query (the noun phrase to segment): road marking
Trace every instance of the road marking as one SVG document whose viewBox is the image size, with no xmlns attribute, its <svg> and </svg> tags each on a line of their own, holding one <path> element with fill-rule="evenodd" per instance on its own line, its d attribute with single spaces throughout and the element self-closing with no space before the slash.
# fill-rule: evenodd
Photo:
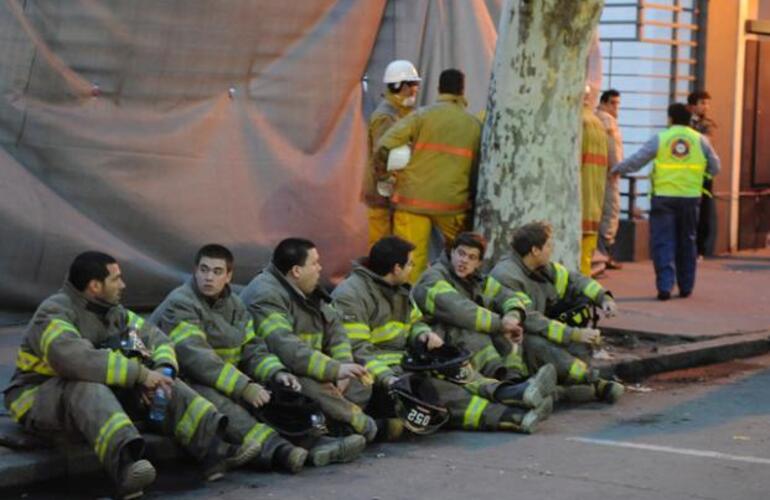
<svg viewBox="0 0 770 500">
<path fill-rule="evenodd" d="M 585 438 L 579 437 L 571 437 L 566 440 L 571 441 L 615 447 L 636 449 L 700 457 L 751 463 L 770 465 L 770 459 L 766 458 L 758 457 L 735 455 L 712 451 L 672 447 L 630 442 L 600 439 Z"/>
</svg>

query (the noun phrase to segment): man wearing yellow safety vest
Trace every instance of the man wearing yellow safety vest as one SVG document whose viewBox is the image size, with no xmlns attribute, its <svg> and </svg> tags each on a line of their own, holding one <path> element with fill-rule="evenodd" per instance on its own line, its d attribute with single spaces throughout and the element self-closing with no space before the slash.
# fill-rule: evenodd
<svg viewBox="0 0 770 500">
<path fill-rule="evenodd" d="M 94 450 L 107 473 L 117 485 L 119 498 L 133 498 L 142 495 L 144 488 L 155 480 L 155 469 L 143 456 L 144 442 L 133 422 L 133 418 L 146 416 L 149 404 L 161 415 L 155 421 L 156 429 L 170 435 L 192 455 L 203 463 L 205 479 L 212 480 L 220 478 L 227 467 L 241 465 L 253 459 L 260 451 L 259 443 L 249 442 L 238 448 L 223 441 L 221 434 L 227 420 L 213 405 L 181 381 L 161 372 L 177 372 L 177 362 L 173 346 L 162 332 L 119 304 L 124 284 L 119 266 L 114 258 L 101 252 L 84 252 L 73 260 L 63 288 L 40 305 L 26 329 L 17 358 L 17 368 L 5 392 L 5 404 L 15 420 L 31 433 L 63 433 L 81 435 Z M 159 407 L 153 399 L 162 398 L 159 393 L 166 395 L 167 406 Z"/>
<path fill-rule="evenodd" d="M 694 288 L 697 260 L 696 236 L 704 175 L 716 176 L 720 170 L 720 161 L 707 138 L 690 127 L 691 113 L 684 104 L 674 103 L 668 107 L 669 127 L 648 140 L 639 151 L 614 167 L 611 172 L 622 173 L 635 172 L 654 159 L 652 174 L 652 195 L 650 215 L 651 248 L 656 277 L 657 296 L 659 300 L 669 300 L 675 281 L 681 298 L 688 297 Z"/>
<path fill-rule="evenodd" d="M 465 75 L 457 69 L 447 69 L 441 73 L 439 81 L 439 96 L 436 103 L 411 113 L 391 127 L 377 144 L 374 161 L 378 175 L 385 176 L 385 164 L 389 151 L 409 143 L 413 150 L 410 162 L 398 174 L 394 193 L 391 198 L 394 208 L 393 231 L 396 235 L 416 245 L 414 257 L 415 263 L 409 282 L 414 283 L 427 266 L 431 227 L 436 225 L 446 242 L 451 242 L 466 226 L 473 196 L 472 192 L 476 171 L 482 122 L 465 110 L 467 103 L 464 96 Z"/>
<path fill-rule="evenodd" d="M 373 160 L 376 144 L 386 131 L 401 118 L 407 115 L 414 109 L 421 79 L 416 69 L 412 63 L 406 60 L 395 60 L 388 65 L 384 74 L 383 81 L 387 87 L 380 103 L 369 118 L 368 137 L 369 159 L 364 175 L 362 190 L 362 197 L 367 206 L 369 241 L 369 247 L 383 237 L 392 234 L 392 211 L 388 192 L 382 193 L 377 189 L 378 184 L 374 169 L 374 164 Z M 391 187 L 386 182 L 385 187 Z"/>
</svg>

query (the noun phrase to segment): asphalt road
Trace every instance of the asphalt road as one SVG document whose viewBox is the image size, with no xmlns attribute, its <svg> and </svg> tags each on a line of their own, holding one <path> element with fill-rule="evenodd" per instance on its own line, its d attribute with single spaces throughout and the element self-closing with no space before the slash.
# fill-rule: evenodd
<svg viewBox="0 0 770 500">
<path fill-rule="evenodd" d="M 161 467 L 159 480 L 145 498 L 182 499 L 204 498 L 247 499 L 253 498 L 298 499 L 501 499 L 766 499 L 770 488 L 770 400 L 767 388 L 770 384 L 770 355 L 704 368 L 668 373 L 647 382 L 643 388 L 651 392 L 631 392 L 616 407 L 597 404 L 559 410 L 536 435 L 526 436 L 504 433 L 448 432 L 402 442 L 372 446 L 357 463 L 306 470 L 297 476 L 236 471 L 217 484 L 202 485 L 193 466 Z M 93 498 L 106 495 L 110 485 L 100 477 L 59 484 L 46 484 L 24 490 L 0 492 L 2 498 Z"/>
</svg>

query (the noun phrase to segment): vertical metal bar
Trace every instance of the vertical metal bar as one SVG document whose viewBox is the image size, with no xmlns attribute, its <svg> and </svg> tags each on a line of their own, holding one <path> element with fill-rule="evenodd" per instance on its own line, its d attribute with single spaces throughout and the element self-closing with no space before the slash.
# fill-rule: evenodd
<svg viewBox="0 0 770 500">
<path fill-rule="evenodd" d="M 695 79 L 690 90 L 703 89 L 705 85 L 706 60 L 708 12 L 709 0 L 697 0 L 697 20 L 694 24 L 698 25 L 697 38 L 697 47 L 695 55 L 695 64 L 694 73 Z"/>
<path fill-rule="evenodd" d="M 677 79 L 679 68 L 678 60 L 679 56 L 679 46 L 677 43 L 673 43 L 671 47 L 671 79 L 669 85 L 669 103 L 676 102 L 677 94 L 676 96 L 678 79 Z M 676 26 L 680 20 L 680 16 L 681 0 L 674 0 L 674 9 L 672 13 L 672 21 L 673 25 L 671 35 L 671 40 L 675 42 L 679 39 L 679 30 Z"/>
<path fill-rule="evenodd" d="M 628 195 L 629 199 L 628 210 L 628 215 L 630 221 L 636 219 L 636 201 L 637 195 L 636 178 L 632 177 L 628 177 L 629 186 Z"/>
</svg>

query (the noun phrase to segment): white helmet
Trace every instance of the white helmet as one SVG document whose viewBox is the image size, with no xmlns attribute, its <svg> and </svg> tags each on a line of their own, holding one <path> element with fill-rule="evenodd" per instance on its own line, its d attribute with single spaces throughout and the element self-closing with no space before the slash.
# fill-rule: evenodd
<svg viewBox="0 0 770 500">
<path fill-rule="evenodd" d="M 421 80 L 417 71 L 413 64 L 406 60 L 395 60 L 388 65 L 384 73 L 383 82 L 387 84 L 405 82 L 420 82 Z"/>
</svg>

